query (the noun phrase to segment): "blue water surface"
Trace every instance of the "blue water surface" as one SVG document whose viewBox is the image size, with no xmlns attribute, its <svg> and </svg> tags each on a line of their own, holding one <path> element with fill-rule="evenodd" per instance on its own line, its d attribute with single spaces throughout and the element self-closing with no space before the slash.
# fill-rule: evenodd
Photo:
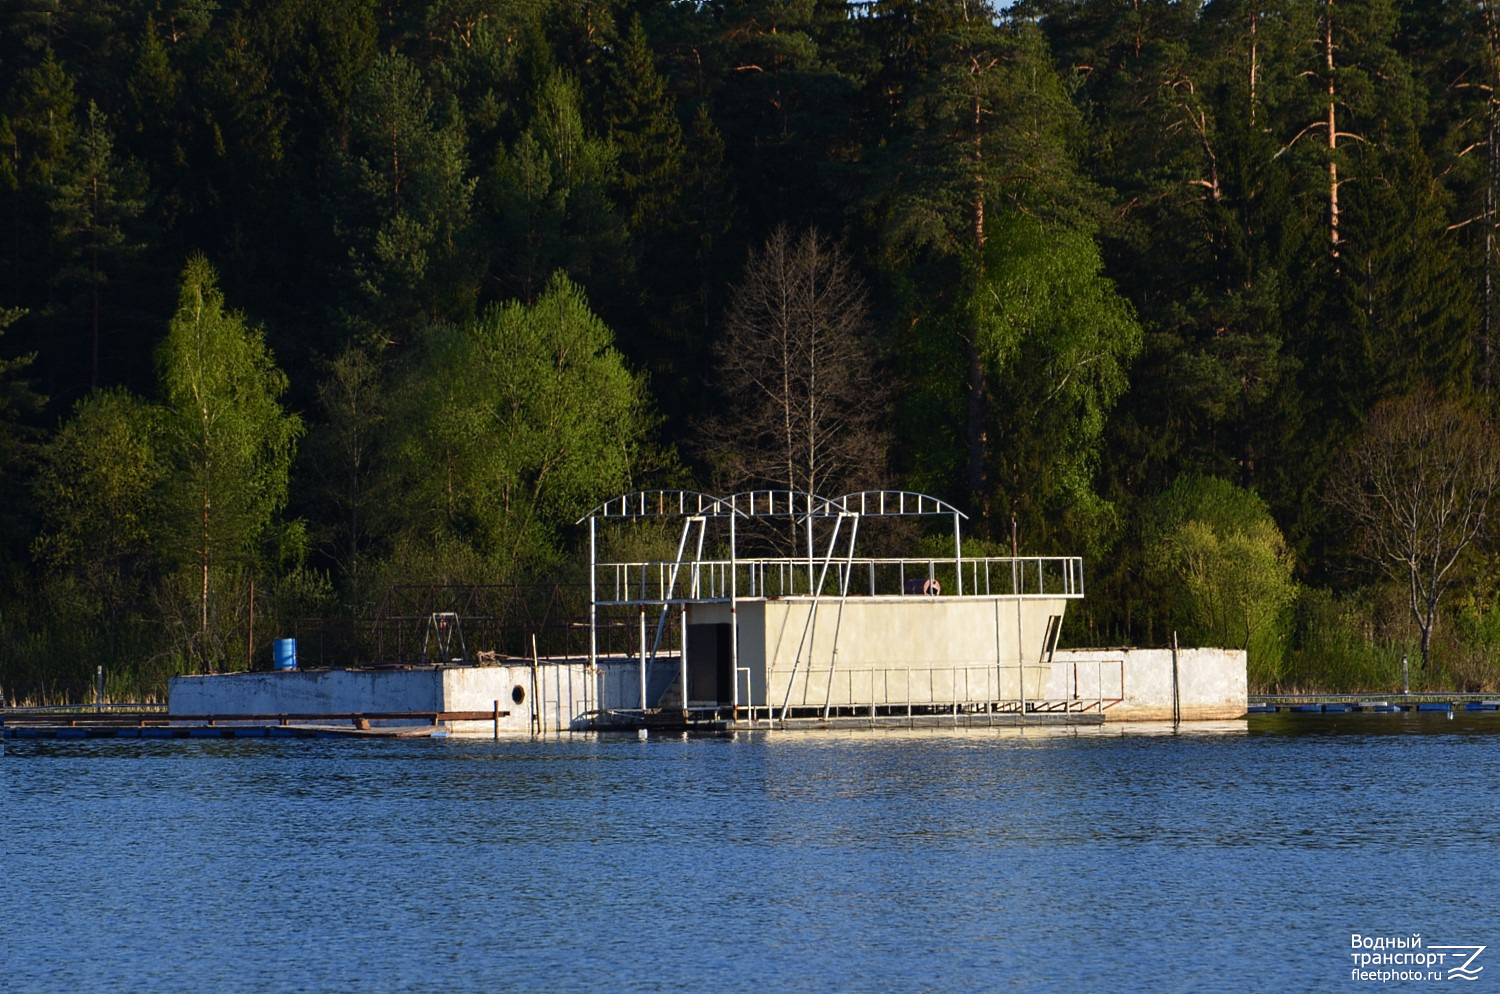
<svg viewBox="0 0 1500 994">
<path fill-rule="evenodd" d="M 1351 978 L 1351 934 L 1492 947 L 1473 964 L 1488 966 L 1465 990 L 1500 989 L 1500 799 L 1493 780 L 1500 753 L 1500 715 L 1266 715 L 1213 726 L 753 733 L 729 738 L 595 737 L 540 740 L 10 740 L 0 761 L 4 991 L 166 990 L 287 991 L 1311 991 L 1433 986 Z"/>
</svg>

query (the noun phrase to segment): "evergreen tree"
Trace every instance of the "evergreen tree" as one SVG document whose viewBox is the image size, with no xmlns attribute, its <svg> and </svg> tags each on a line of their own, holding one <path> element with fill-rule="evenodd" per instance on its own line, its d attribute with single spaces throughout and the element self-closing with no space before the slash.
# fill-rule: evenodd
<svg viewBox="0 0 1500 994">
<path fill-rule="evenodd" d="M 617 174 L 617 158 L 613 146 L 589 127 L 583 115 L 578 82 L 560 71 L 548 77 L 534 98 L 532 120 L 505 156 L 499 158 L 489 179 L 488 200 L 496 216 L 495 278 L 503 294 L 527 301 L 537 298 L 557 269 L 583 284 L 622 287 L 629 268 L 628 235 L 609 195 Z"/>
<path fill-rule="evenodd" d="M 100 384 L 101 342 L 105 329 L 105 295 L 112 273 L 118 273 L 138 247 L 133 240 L 127 240 L 126 230 L 141 212 L 142 200 L 131 195 L 137 180 L 125 174 L 115 160 L 109 124 L 95 103 L 90 99 L 73 158 L 58 183 L 52 206 L 54 213 L 53 230 L 59 244 L 58 265 L 53 274 L 53 284 L 62 299 L 53 316 L 84 325 L 87 348 L 79 350 L 87 357 L 87 376 L 77 376 L 92 391 Z"/>
<path fill-rule="evenodd" d="M 640 17 L 634 18 L 619 51 L 607 109 L 610 137 L 616 149 L 620 210 L 629 229 L 638 236 L 663 228 L 672 229 L 682 194 L 684 139 L 674 106 L 667 93 L 664 80 L 657 71 Z"/>
<path fill-rule="evenodd" d="M 348 144 L 338 152 L 338 165 L 347 184 L 334 228 L 348 247 L 350 289 L 345 310 L 352 328 L 363 336 L 408 342 L 416 331 L 434 321 L 461 319 L 473 310 L 478 275 L 470 241 L 473 182 L 468 176 L 461 126 L 450 115 L 439 114 L 414 64 L 394 51 L 376 57 L 350 97 Z"/>
<path fill-rule="evenodd" d="M 962 448 L 965 470 L 960 488 L 968 497 L 977 534 L 989 534 L 992 485 L 987 447 L 991 404 L 976 302 L 984 291 L 991 217 L 1015 209 L 1084 232 L 1091 232 L 1096 192 L 1076 168 L 1076 146 L 1080 123 L 1049 60 L 1045 42 L 1033 24 L 998 27 L 991 18 L 954 17 L 939 37 L 920 49 L 935 64 L 918 69 L 920 83 L 911 88 L 897 117 L 901 137 L 891 142 L 890 185 L 885 204 L 889 266 L 924 274 L 912 301 L 920 310 L 911 326 L 930 340 L 901 350 L 914 355 L 932 346 L 931 336 L 940 335 L 962 355 L 961 365 L 943 364 L 939 378 L 962 377 L 965 384 Z M 914 459 L 929 462 L 932 456 L 916 453 Z M 930 373 L 919 369 L 914 380 Z"/>
<path fill-rule="evenodd" d="M 14 354 L 7 343 L 6 356 L 0 356 L 0 487 L 13 494 L 23 494 L 32 475 L 39 436 L 33 421 L 47 399 L 36 391 L 26 374 L 35 359 L 34 354 Z M 39 509 L 23 499 L 6 500 L 0 513 L 0 605 L 24 584 L 25 547 L 33 532 L 33 519 Z M 10 326 L 23 316 L 22 310 L 0 308 L 0 343 Z"/>
<path fill-rule="evenodd" d="M 326 375 L 317 387 L 317 401 L 323 421 L 310 430 L 302 455 L 302 476 L 307 492 L 306 506 L 314 521 L 314 540 L 353 590 L 357 593 L 370 547 L 391 524 L 391 513 L 381 511 L 394 497 L 382 488 L 385 451 L 390 435 L 384 368 L 377 355 L 353 343 L 326 366 Z"/>
<path fill-rule="evenodd" d="M 2 250 L 5 255 L 3 294 L 8 303 L 25 308 L 31 315 L 15 327 L 13 341 L 23 351 L 37 354 L 36 372 L 46 393 L 57 392 L 67 382 L 62 359 L 50 345 L 46 327 L 38 318 L 49 302 L 48 290 L 53 264 L 50 202 L 75 146 L 76 98 L 73 79 L 49 49 L 39 63 L 13 74 L 4 105 L 9 134 L 7 180 L 0 192 L 4 229 Z"/>
</svg>

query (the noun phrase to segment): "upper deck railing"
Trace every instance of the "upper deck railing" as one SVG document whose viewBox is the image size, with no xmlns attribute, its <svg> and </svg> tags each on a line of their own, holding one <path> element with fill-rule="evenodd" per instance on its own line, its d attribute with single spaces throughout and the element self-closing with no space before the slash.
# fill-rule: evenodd
<svg viewBox="0 0 1500 994">
<path fill-rule="evenodd" d="M 598 563 L 598 605 L 643 605 L 750 598 L 863 596 L 868 597 L 955 596 L 960 588 L 958 577 L 962 572 L 962 597 L 1082 598 L 1085 592 L 1081 557 L 1000 557 L 992 558 L 864 558 L 820 560 L 789 558 L 672 562 Z"/>
</svg>

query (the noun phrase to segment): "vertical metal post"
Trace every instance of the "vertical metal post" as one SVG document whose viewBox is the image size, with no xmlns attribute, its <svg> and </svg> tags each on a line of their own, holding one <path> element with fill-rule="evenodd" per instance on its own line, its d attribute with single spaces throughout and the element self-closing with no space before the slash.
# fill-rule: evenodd
<svg viewBox="0 0 1500 994">
<path fill-rule="evenodd" d="M 808 572 L 808 595 L 813 597 L 814 566 L 815 552 L 813 530 L 813 497 L 809 492 L 806 496 L 806 533 Z"/>
<path fill-rule="evenodd" d="M 1179 669 L 1178 650 L 1178 635 L 1174 629 L 1172 637 L 1172 649 L 1171 653 L 1172 671 L 1173 717 L 1174 725 L 1181 721 Z"/>
<path fill-rule="evenodd" d="M 955 510 L 954 517 L 955 556 L 955 564 L 957 588 L 957 596 L 963 596 L 963 588 L 961 546 L 961 530 L 959 513 Z"/>
<path fill-rule="evenodd" d="M 538 671 L 538 660 L 534 649 L 532 658 L 531 671 L 531 684 L 532 716 L 529 729 L 534 736 L 545 731 L 543 705 L 541 693 L 541 684 Z M 533 650 L 535 644 L 533 639 Z"/>
<path fill-rule="evenodd" d="M 1023 722 L 1026 710 L 1025 663 L 1023 632 L 1023 601 L 1021 585 L 1021 578 L 1018 573 L 1019 566 L 1018 547 L 1018 528 L 1016 518 L 1012 513 L 1012 555 L 1011 562 L 1013 593 L 1015 598 L 1017 615 L 1017 630 L 1016 634 L 1018 667 L 1018 684 L 1021 717 Z"/>
<path fill-rule="evenodd" d="M 1403 695 L 1409 695 L 1409 679 L 1408 656 L 1403 653 L 1402 660 L 1402 691 Z"/>
<path fill-rule="evenodd" d="M 96 697 L 95 704 L 96 712 L 102 712 L 104 685 L 104 677 L 102 665 L 98 665 L 96 672 Z"/>
<path fill-rule="evenodd" d="M 597 520 L 592 514 L 589 519 L 589 664 L 591 672 L 597 665 Z"/>
<path fill-rule="evenodd" d="M 685 722 L 689 716 L 688 667 L 688 651 L 689 607 L 685 602 L 682 606 L 682 623 L 680 663 L 680 670 L 682 715 Z"/>
<path fill-rule="evenodd" d="M 640 641 L 639 658 L 640 706 L 644 714 L 647 704 L 647 641 L 646 612 L 643 604 L 639 612 L 639 637 Z"/>
<path fill-rule="evenodd" d="M 1003 644 L 1001 629 L 1001 613 L 1000 600 L 996 597 L 993 602 L 995 615 L 995 663 L 997 683 L 996 688 L 996 701 L 1002 700 L 1003 686 L 1003 673 L 1004 661 L 1002 648 Z"/>
<path fill-rule="evenodd" d="M 729 595 L 731 637 L 732 691 L 732 712 L 734 720 L 738 720 L 740 706 L 738 680 L 739 667 L 738 662 L 737 593 L 737 565 L 735 512 L 731 507 L 729 525 L 729 544 L 730 562 Z M 753 704 L 753 694 L 747 681 L 747 704 Z"/>
</svg>

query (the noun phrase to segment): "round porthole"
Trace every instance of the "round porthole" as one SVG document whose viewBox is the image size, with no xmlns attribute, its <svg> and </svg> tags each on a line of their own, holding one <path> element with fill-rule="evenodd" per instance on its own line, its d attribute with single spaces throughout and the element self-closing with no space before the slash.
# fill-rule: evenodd
<svg viewBox="0 0 1500 994">
<path fill-rule="evenodd" d="M 523 686 L 518 684 L 514 688 L 511 695 L 513 702 L 518 705 L 522 704 L 525 700 L 526 692 Z"/>
</svg>

